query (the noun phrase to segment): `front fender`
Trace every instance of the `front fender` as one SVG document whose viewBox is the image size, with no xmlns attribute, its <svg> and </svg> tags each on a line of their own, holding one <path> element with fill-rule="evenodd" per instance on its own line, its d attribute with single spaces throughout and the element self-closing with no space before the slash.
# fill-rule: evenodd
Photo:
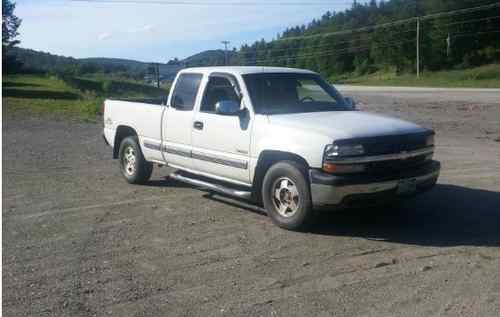
<svg viewBox="0 0 500 317">
<path fill-rule="evenodd" d="M 291 153 L 299 156 L 304 159 L 311 168 L 322 168 L 323 153 L 325 146 L 332 142 L 331 138 L 316 132 L 308 131 L 289 127 L 274 125 L 270 124 L 265 117 L 261 117 L 260 120 L 256 120 L 256 125 L 254 128 L 254 135 L 251 152 L 251 171 L 253 171 L 257 165 L 258 159 L 263 151 L 270 150 Z"/>
</svg>

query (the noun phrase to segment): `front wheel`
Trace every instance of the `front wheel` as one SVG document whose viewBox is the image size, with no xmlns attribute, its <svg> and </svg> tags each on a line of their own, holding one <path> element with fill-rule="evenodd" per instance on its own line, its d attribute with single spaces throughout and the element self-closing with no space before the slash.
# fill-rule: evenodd
<svg viewBox="0 0 500 317">
<path fill-rule="evenodd" d="M 121 143 L 119 151 L 120 167 L 122 173 L 128 183 L 135 184 L 141 184 L 147 182 L 151 176 L 153 168 L 153 164 L 145 160 L 139 145 L 138 139 L 135 135 L 124 139 Z"/>
<path fill-rule="evenodd" d="M 314 220 L 314 212 L 312 206 L 309 183 L 307 181 L 305 168 L 300 164 L 293 161 L 285 161 L 274 164 L 267 172 L 264 178 L 262 189 L 263 202 L 266 209 L 273 222 L 280 227 L 290 230 L 306 230 Z"/>
</svg>

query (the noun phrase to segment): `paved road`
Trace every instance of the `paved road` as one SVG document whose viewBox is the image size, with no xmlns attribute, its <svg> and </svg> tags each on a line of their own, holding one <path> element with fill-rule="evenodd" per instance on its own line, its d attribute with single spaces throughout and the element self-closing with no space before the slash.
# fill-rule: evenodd
<svg viewBox="0 0 500 317">
<path fill-rule="evenodd" d="M 436 92 L 459 93 L 496 93 L 500 93 L 500 89 L 490 88 L 446 88 L 424 87 L 412 87 L 390 86 L 367 86 L 345 85 L 335 85 L 339 90 L 346 91 L 373 92 L 390 92 L 394 93 L 403 92 Z"/>
<path fill-rule="evenodd" d="M 323 214 L 311 233 L 294 233 L 279 229 L 255 208 L 202 192 L 167 179 L 168 169 L 156 169 L 152 180 L 147 186 L 132 186 L 125 183 L 100 136 L 101 125 L 53 119 L 5 119 L 3 127 L 3 312 L 6 316 L 32 315 L 41 316 L 65 315 L 70 316 L 114 315 L 119 316 L 258 316 L 359 316 L 499 316 L 500 309 L 500 142 L 500 106 L 496 103 L 446 100 L 429 102 L 398 95 L 384 95 L 356 92 L 363 110 L 398 116 L 435 128 L 438 134 L 437 158 L 443 162 L 443 175 L 437 187 L 431 192 L 401 206 L 399 210 L 363 210 Z"/>
<path fill-rule="evenodd" d="M 337 85 L 335 87 L 342 92 L 347 95 L 375 96 L 383 97 L 387 99 L 401 98 L 407 101 L 432 102 L 453 102 L 458 103 L 462 102 L 477 103 L 500 104 L 500 89 L 486 89 L 464 88 L 436 88 L 414 87 L 387 87 L 365 86 Z"/>
</svg>

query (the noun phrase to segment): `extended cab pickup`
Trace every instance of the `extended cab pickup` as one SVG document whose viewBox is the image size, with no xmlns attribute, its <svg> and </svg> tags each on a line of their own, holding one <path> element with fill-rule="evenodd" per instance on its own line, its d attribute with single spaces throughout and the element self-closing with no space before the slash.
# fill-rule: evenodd
<svg viewBox="0 0 500 317">
<path fill-rule="evenodd" d="M 122 174 L 129 183 L 143 183 L 149 181 L 154 163 L 171 166 L 177 170 L 169 177 L 212 191 L 253 201 L 264 206 L 272 220 L 281 227 L 293 230 L 303 229 L 314 219 L 315 210 L 322 208 L 334 209 L 370 205 L 421 192 L 434 186 L 439 176 L 440 163 L 433 160 L 434 146 L 434 132 L 412 123 L 356 110 L 353 99 L 346 98 L 314 72 L 296 69 L 263 67 L 211 67 L 186 69 L 177 75 L 168 98 L 165 102 L 156 104 L 114 100 L 105 100 L 104 125 L 105 141 L 113 147 L 113 157 L 119 159 Z"/>
</svg>

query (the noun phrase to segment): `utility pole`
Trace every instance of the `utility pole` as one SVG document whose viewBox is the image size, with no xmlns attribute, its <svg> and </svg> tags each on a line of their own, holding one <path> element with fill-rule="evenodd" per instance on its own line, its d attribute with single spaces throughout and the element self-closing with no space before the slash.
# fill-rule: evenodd
<svg viewBox="0 0 500 317">
<path fill-rule="evenodd" d="M 416 62 L 417 74 L 417 78 L 420 78 L 420 15 L 419 0 L 415 0 L 416 20 L 417 23 L 416 28 L 417 26 L 416 35 Z"/>
<path fill-rule="evenodd" d="M 416 56 L 417 62 L 416 60 L 417 74 L 417 78 L 420 78 L 420 19 L 421 18 L 417 17 L 417 26 L 416 49 Z"/>
<path fill-rule="evenodd" d="M 157 79 L 157 88 L 160 88 L 160 67 L 159 63 L 156 63 L 156 67 Z"/>
<path fill-rule="evenodd" d="M 222 45 L 223 43 L 225 48 L 224 52 L 225 60 L 225 64 L 227 67 L 228 63 L 228 46 L 230 43 L 230 41 L 221 41 Z"/>
<path fill-rule="evenodd" d="M 447 57 L 449 58 L 451 55 L 451 35 L 452 34 L 448 33 L 448 36 L 446 40 L 447 48 Z"/>
</svg>

